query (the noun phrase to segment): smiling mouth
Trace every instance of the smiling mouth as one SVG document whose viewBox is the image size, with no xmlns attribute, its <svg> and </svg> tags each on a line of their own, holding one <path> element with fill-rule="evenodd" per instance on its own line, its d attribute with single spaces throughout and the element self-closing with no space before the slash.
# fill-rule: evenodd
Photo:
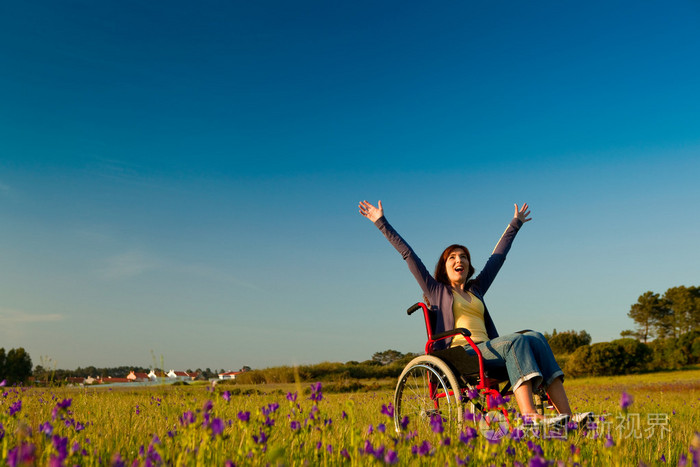
<svg viewBox="0 0 700 467">
<path fill-rule="evenodd" d="M 464 271 L 464 267 L 460 266 L 456 267 L 455 266 L 455 271 L 459 272 L 463 272 Z"/>
</svg>

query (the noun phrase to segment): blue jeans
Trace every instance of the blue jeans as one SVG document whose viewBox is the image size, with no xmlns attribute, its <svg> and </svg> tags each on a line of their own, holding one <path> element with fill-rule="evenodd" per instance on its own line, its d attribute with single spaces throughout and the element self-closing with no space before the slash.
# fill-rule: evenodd
<svg viewBox="0 0 700 467">
<path fill-rule="evenodd" d="M 545 390 L 558 377 L 564 378 L 563 372 L 557 363 L 547 341 L 541 333 L 533 331 L 528 331 L 521 334 L 517 333 L 501 336 L 491 340 L 476 344 L 482 354 L 485 368 L 506 368 L 513 390 L 515 390 L 526 381 L 531 381 L 534 390 L 544 383 Z M 465 348 L 470 354 L 476 354 L 468 344 Z"/>
</svg>

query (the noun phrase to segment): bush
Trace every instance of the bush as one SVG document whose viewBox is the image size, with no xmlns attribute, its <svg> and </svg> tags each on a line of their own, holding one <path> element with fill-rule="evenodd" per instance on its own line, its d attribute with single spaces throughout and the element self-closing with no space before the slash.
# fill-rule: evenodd
<svg viewBox="0 0 700 467">
<path fill-rule="evenodd" d="M 569 354 L 573 352 L 578 348 L 582 346 L 589 345 L 591 342 L 591 336 L 584 330 L 577 333 L 574 330 L 556 333 L 556 329 L 552 336 L 546 336 L 553 353 L 558 354 Z"/>
<path fill-rule="evenodd" d="M 572 377 L 589 376 L 608 376 L 641 372 L 647 369 L 652 352 L 649 346 L 634 339 L 626 338 L 612 341 L 583 346 L 575 350 L 566 363 L 566 373 Z"/>
</svg>

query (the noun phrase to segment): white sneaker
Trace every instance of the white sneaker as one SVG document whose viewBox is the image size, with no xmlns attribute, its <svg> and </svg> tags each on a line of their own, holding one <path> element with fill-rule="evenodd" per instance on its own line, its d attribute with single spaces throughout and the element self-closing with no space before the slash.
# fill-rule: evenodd
<svg viewBox="0 0 700 467">
<path fill-rule="evenodd" d="M 551 428 L 562 428 L 566 426 L 569 420 L 569 415 L 563 414 L 558 414 L 558 415 L 545 418 L 543 421 L 544 426 Z"/>
</svg>

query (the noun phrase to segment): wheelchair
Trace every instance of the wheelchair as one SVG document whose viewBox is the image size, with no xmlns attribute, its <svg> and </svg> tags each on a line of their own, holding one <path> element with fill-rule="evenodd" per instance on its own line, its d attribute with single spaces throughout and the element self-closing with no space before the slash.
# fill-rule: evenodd
<svg viewBox="0 0 700 467">
<path fill-rule="evenodd" d="M 425 348 L 425 354 L 415 358 L 408 363 L 399 377 L 394 396 L 394 420 L 396 431 L 401 432 L 406 417 L 420 426 L 428 426 L 438 415 L 447 425 L 461 427 L 463 419 L 484 420 L 488 424 L 497 419 L 499 423 L 506 423 L 508 428 L 513 426 L 510 415 L 504 403 L 512 393 L 506 369 L 485 369 L 481 352 L 472 340 L 470 331 L 464 328 L 459 328 L 436 334 L 431 333 L 434 328 L 431 318 L 434 313 L 426 304 L 418 302 L 407 310 L 408 316 L 422 308 L 428 338 Z M 477 355 L 470 355 L 461 346 L 439 350 L 433 348 L 436 342 L 462 334 Z M 542 415 L 552 407 L 543 388 L 539 388 L 534 395 L 536 410 Z"/>
</svg>

